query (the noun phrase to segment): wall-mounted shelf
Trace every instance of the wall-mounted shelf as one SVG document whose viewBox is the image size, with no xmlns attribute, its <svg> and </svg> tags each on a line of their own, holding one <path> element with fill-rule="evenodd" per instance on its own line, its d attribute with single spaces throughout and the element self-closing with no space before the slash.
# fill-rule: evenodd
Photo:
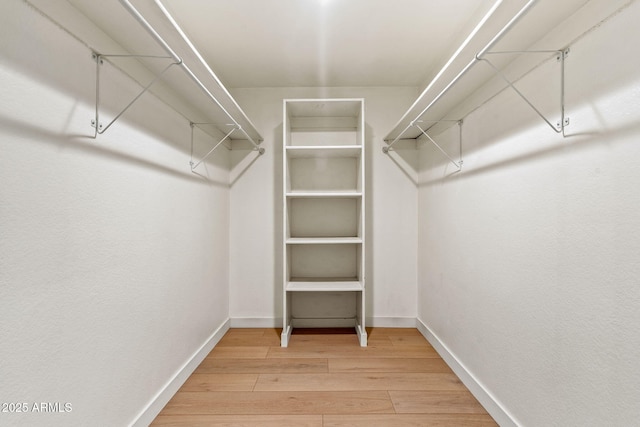
<svg viewBox="0 0 640 427">
<path fill-rule="evenodd" d="M 196 88 L 208 103 L 197 105 L 203 113 L 189 121 L 192 131 L 191 140 L 193 149 L 193 128 L 202 125 L 210 125 L 206 133 L 218 140 L 210 151 L 200 159 L 190 160 L 191 170 L 195 169 L 221 145 L 236 140 L 248 141 L 262 155 L 265 149 L 258 146 L 262 138 L 248 118 L 191 42 L 160 0 L 155 0 L 155 10 L 147 9 L 146 14 L 152 15 L 156 22 L 156 26 L 162 28 L 173 44 L 181 46 L 183 55 L 179 56 L 177 52 L 140 11 L 129 0 L 120 0 L 121 6 L 139 23 L 141 27 L 157 44 L 166 55 L 102 54 L 94 51 L 92 56 L 96 63 L 96 96 L 95 117 L 90 121 L 95 130 L 95 136 L 103 133 L 123 115 L 140 97 L 163 79 L 164 84 L 171 86 L 166 80 L 170 69 L 181 69 L 185 78 Z M 101 91 L 100 70 L 106 61 L 111 61 L 118 59 L 129 59 L 137 63 L 138 68 L 142 64 L 154 76 L 131 101 L 107 123 L 101 122 L 100 105 Z M 184 88 L 184 77 L 180 81 L 176 80 L 175 87 L 179 90 Z M 159 60 L 169 62 L 164 65 L 158 65 Z M 167 23 L 173 32 L 166 31 Z"/>
<path fill-rule="evenodd" d="M 344 190 L 346 191 L 338 191 L 332 190 L 328 191 L 322 190 L 310 190 L 308 191 L 290 191 L 286 193 L 286 197 L 293 198 L 357 198 L 362 197 L 362 192 Z"/>
<path fill-rule="evenodd" d="M 358 146 L 344 145 L 346 146 L 316 146 L 294 147 L 286 147 L 289 158 L 357 158 L 361 155 L 362 147 Z"/>
<path fill-rule="evenodd" d="M 387 144 L 382 151 L 388 154 L 397 142 L 403 140 L 425 140 L 433 144 L 459 171 L 462 167 L 462 158 L 446 151 L 438 144 L 434 137 L 456 123 L 461 126 L 464 117 L 502 90 L 510 88 L 554 131 L 564 136 L 565 127 L 569 125 L 569 119 L 565 116 L 564 93 L 565 80 L 564 63 L 570 49 L 518 49 L 519 45 L 530 46 L 542 38 L 546 27 L 553 27 L 574 10 L 569 8 L 563 13 L 555 14 L 551 4 L 541 4 L 534 8 L 537 0 L 529 0 L 519 9 L 513 10 L 514 2 L 498 2 L 482 19 L 442 69 L 384 139 Z M 558 69 L 558 94 L 554 112 L 543 111 L 527 96 L 520 91 L 514 82 L 518 79 L 508 77 L 506 70 L 517 69 L 522 76 L 543 62 L 556 60 Z M 534 19 L 543 19 L 545 24 L 536 29 Z M 512 41 L 505 38 L 508 33 L 513 34 Z M 571 5 L 574 9 L 580 5 Z"/>
<path fill-rule="evenodd" d="M 361 292 L 365 289 L 363 283 L 354 278 L 353 280 L 340 279 L 333 281 L 328 281 L 324 280 L 320 281 L 305 281 L 306 279 L 300 279 L 287 282 L 285 290 L 288 292 Z"/>
<path fill-rule="evenodd" d="M 286 244 L 361 244 L 364 240 L 360 237 L 310 237 L 304 238 L 298 237 L 296 238 L 290 238 L 286 239 Z"/>
</svg>

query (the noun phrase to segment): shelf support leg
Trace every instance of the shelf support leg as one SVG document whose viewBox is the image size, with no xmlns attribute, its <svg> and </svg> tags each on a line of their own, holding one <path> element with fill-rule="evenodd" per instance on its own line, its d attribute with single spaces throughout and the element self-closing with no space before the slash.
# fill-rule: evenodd
<svg viewBox="0 0 640 427">
<path fill-rule="evenodd" d="M 281 347 L 288 347 L 288 343 L 290 339 L 292 331 L 292 329 L 291 325 L 289 325 L 282 331 L 281 336 Z"/>
</svg>

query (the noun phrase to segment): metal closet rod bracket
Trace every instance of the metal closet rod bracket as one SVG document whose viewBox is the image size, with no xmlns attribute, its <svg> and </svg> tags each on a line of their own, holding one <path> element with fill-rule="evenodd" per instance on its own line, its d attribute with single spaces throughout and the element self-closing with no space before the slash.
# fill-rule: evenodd
<svg viewBox="0 0 640 427">
<path fill-rule="evenodd" d="M 565 136 L 565 127 L 569 126 L 570 120 L 565 115 L 565 59 L 569 56 L 570 48 L 556 50 L 540 50 L 508 51 L 484 51 L 476 55 L 476 60 L 485 62 L 493 69 L 494 73 L 502 79 L 508 86 L 514 90 L 516 94 L 526 102 L 534 111 L 552 130 Z M 560 93 L 559 97 L 560 119 L 554 123 L 543 114 L 515 85 L 505 74 L 488 59 L 483 57 L 486 55 L 523 54 L 546 54 L 555 54 L 556 61 L 560 63 Z"/>
<path fill-rule="evenodd" d="M 178 65 L 182 64 L 182 58 L 170 56 L 112 54 L 108 55 L 100 54 L 94 51 L 92 54 L 92 58 L 96 63 L 95 111 L 95 115 L 91 122 L 91 126 L 95 128 L 94 138 L 103 133 L 114 123 L 145 93 L 149 90 L 151 86 L 159 80 L 166 71 L 174 65 Z M 100 94 L 100 69 L 104 62 L 104 58 L 115 58 L 113 57 L 126 58 L 141 58 L 164 59 L 170 59 L 174 60 L 170 63 L 147 84 L 109 123 L 105 125 L 100 122 L 99 114 Z"/>
<path fill-rule="evenodd" d="M 211 124 L 215 123 L 200 123 L 190 122 L 191 134 L 191 151 L 192 155 L 191 159 L 189 163 L 192 171 L 193 171 L 213 153 L 221 144 L 229 138 L 234 131 L 240 129 L 239 125 L 235 124 L 229 124 L 232 128 L 213 148 L 198 161 L 194 163 L 193 158 L 193 130 L 196 125 Z"/>
<path fill-rule="evenodd" d="M 555 132 L 560 133 L 565 136 L 565 127 L 569 125 L 569 118 L 565 116 L 565 81 L 564 62 L 569 53 L 569 48 L 559 50 L 535 51 L 489 52 L 521 18 L 525 16 L 538 0 L 528 0 L 525 4 L 483 48 L 455 76 L 415 117 L 417 118 L 406 126 L 387 146 L 383 147 L 383 152 L 388 153 L 393 145 L 422 117 L 464 76 L 472 69 L 477 62 L 482 61 L 487 62 L 501 78 L 505 80 L 509 86 L 533 108 Z M 560 64 L 560 77 L 561 81 L 560 102 L 561 118 L 554 124 L 549 120 L 533 105 L 496 66 L 483 56 L 493 54 L 520 53 L 554 53 Z M 450 60 L 418 99 L 420 100 L 450 63 L 458 54 L 468 41 L 484 23 L 488 17 L 496 9 L 492 9 L 478 25 Z M 423 134 L 435 143 L 425 130 L 420 129 Z M 461 161 L 457 163 L 447 156 L 458 168 L 462 163 Z M 500 0 L 495 5 L 499 4 Z"/>
<path fill-rule="evenodd" d="M 417 120 L 410 123 L 418 128 L 425 137 L 455 166 L 456 166 L 459 172 L 462 168 L 463 163 L 462 156 L 462 120 L 449 120 L 425 121 L 429 123 L 452 122 L 456 122 L 459 127 L 459 160 L 455 161 L 420 125 L 415 123 L 422 123 L 422 120 Z"/>
<path fill-rule="evenodd" d="M 237 128 L 251 143 L 260 154 L 264 153 L 264 149 L 260 148 L 255 140 L 243 129 L 220 101 L 212 93 L 183 61 L 177 55 L 153 27 L 133 5 L 130 0 L 119 0 L 122 5 L 142 26 L 156 42 L 162 46 L 165 51 L 173 58 L 180 61 L 179 63 L 180 67 L 187 75 L 200 89 L 234 124 Z M 193 54 L 195 54 L 201 64 L 206 70 L 210 77 L 214 79 L 220 88 L 229 98 L 236 107 L 240 109 L 227 90 L 189 39 L 186 34 L 181 28 L 169 12 L 159 0 L 154 0 L 155 3 L 175 30 L 189 47 Z"/>
<path fill-rule="evenodd" d="M 448 120 L 444 119 L 440 120 L 421 120 L 417 119 L 412 121 L 411 121 L 407 129 L 411 127 L 417 127 L 424 136 L 452 163 L 461 171 L 463 163 L 462 156 L 462 125 L 463 121 L 462 119 L 454 120 Z M 452 158 L 427 132 L 431 127 L 438 123 L 457 123 L 459 127 L 459 160 L 457 161 Z M 388 154 L 392 146 L 400 139 L 398 137 L 387 146 L 383 146 L 382 151 L 386 154 Z M 420 123 L 431 123 L 433 124 L 424 130 Z"/>
<path fill-rule="evenodd" d="M 215 144 L 213 148 L 198 161 L 194 163 L 193 157 L 194 135 L 194 127 L 197 127 L 199 125 L 218 125 L 220 124 L 205 122 L 190 122 L 191 134 L 191 159 L 189 163 L 193 172 L 201 163 L 202 163 L 222 144 L 231 137 L 232 133 L 237 130 L 241 131 L 243 129 L 239 124 L 235 123 L 225 124 L 233 128 L 219 141 Z M 254 146 L 254 151 L 258 151 L 260 155 L 264 154 L 265 150 L 264 148 L 258 146 Z"/>
</svg>

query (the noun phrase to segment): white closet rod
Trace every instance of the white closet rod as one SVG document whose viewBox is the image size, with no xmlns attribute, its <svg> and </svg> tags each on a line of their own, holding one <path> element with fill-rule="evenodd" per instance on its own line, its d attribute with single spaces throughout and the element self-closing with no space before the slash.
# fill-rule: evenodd
<svg viewBox="0 0 640 427">
<path fill-rule="evenodd" d="M 176 30 L 198 59 L 218 85 L 228 97 L 229 99 L 238 110 L 242 111 L 240 107 L 217 76 L 213 71 L 187 36 L 160 0 L 154 0 L 156 4 Z M 245 115 L 245 119 L 253 125 Z M 259 149 L 262 150 L 260 154 L 264 153 L 264 149 Z M 249 136 L 249 135 L 246 136 L 253 142 Z"/>
<path fill-rule="evenodd" d="M 399 121 L 396 125 L 397 126 L 403 121 L 426 94 L 438 80 L 460 53 L 473 38 L 479 30 L 483 27 L 485 23 L 493 14 L 503 0 L 497 0 L 494 4 L 463 42 L 449 59 L 447 62 L 429 84 L 422 92 Z M 393 142 L 394 143 L 413 125 L 409 124 Z M 386 146 L 383 150 L 386 154 Z"/>
<path fill-rule="evenodd" d="M 120 2 L 129 12 L 146 30 L 165 50 L 196 84 L 228 117 L 232 121 L 235 128 L 241 131 L 261 155 L 265 150 L 259 146 L 219 101 L 197 77 L 178 55 L 174 52 L 164 39 L 159 35 L 151 25 L 128 0 L 120 0 Z M 167 18 L 196 55 L 205 66 L 210 75 L 229 97 L 241 112 L 240 108 L 217 77 L 203 59 L 172 17 L 160 3 L 156 1 L 156 3 L 161 9 Z"/>
<path fill-rule="evenodd" d="M 393 144 L 397 142 L 407 130 L 414 126 L 425 113 L 457 83 L 459 79 L 465 75 L 472 67 L 477 62 L 482 60 L 482 56 L 498 42 L 504 35 L 508 31 L 525 15 L 537 0 L 529 0 L 520 10 L 493 38 L 484 48 L 477 53 L 474 57 L 451 81 L 405 128 L 393 141 L 383 148 L 383 152 L 387 153 Z M 471 34 L 467 38 L 445 66 L 420 96 L 413 106 L 422 98 L 458 54 L 495 10 L 499 3 L 498 1 L 479 23 Z"/>
</svg>

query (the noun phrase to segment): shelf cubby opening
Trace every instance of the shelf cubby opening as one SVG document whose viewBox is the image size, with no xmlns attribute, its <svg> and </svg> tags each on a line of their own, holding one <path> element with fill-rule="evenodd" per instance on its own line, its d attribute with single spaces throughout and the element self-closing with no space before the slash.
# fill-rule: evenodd
<svg viewBox="0 0 640 427">
<path fill-rule="evenodd" d="M 362 244 L 319 244 L 315 245 L 297 244 L 287 245 L 288 268 L 287 273 L 287 281 L 292 282 L 355 282 L 361 279 L 360 261 L 362 254 Z"/>
<path fill-rule="evenodd" d="M 346 191 L 348 190 L 356 192 L 361 190 L 361 174 L 360 172 L 361 162 L 359 158 L 351 157 L 296 157 L 292 158 L 287 158 L 287 191 Z"/>
<path fill-rule="evenodd" d="M 288 221 L 288 238 L 357 238 L 362 236 L 361 223 L 361 200 L 354 198 L 290 198 L 287 202 L 288 213 L 287 217 Z"/>
</svg>

